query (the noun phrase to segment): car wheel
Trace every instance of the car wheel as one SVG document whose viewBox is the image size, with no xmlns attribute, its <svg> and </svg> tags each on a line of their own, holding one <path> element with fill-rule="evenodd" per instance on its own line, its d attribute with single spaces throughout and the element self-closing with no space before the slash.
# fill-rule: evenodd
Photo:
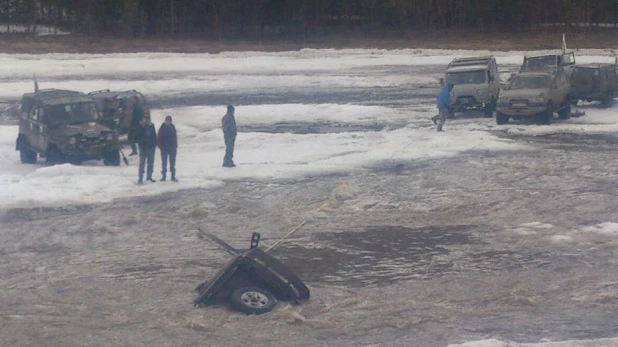
<svg viewBox="0 0 618 347">
<path fill-rule="evenodd" d="M 559 118 L 565 120 L 570 118 L 571 112 L 571 105 L 570 101 L 567 101 L 566 105 L 559 111 Z"/>
<path fill-rule="evenodd" d="M 486 106 L 484 110 L 484 116 L 487 118 L 492 118 L 495 109 L 496 103 L 494 99 L 492 98 L 491 102 L 488 104 Z"/>
<path fill-rule="evenodd" d="M 499 126 L 500 125 L 508 124 L 509 120 L 509 117 L 499 112 L 497 112 L 496 115 L 496 122 Z"/>
<path fill-rule="evenodd" d="M 257 315 L 269 312 L 276 306 L 277 302 L 273 294 L 264 289 L 256 287 L 244 287 L 235 290 L 231 296 L 231 306 L 235 309 L 247 314 L 255 314 Z"/>
<path fill-rule="evenodd" d="M 109 166 L 119 166 L 120 164 L 120 155 L 119 150 L 114 150 L 116 151 L 111 151 L 107 152 L 104 154 L 103 159 L 104 165 Z"/>
<path fill-rule="evenodd" d="M 610 92 L 607 92 L 602 102 L 602 107 L 606 108 L 610 108 L 613 106 L 614 98 L 614 92 L 612 91 L 608 91 Z"/>
<path fill-rule="evenodd" d="M 57 147 L 53 146 L 51 146 L 48 150 L 46 158 L 46 163 L 49 165 L 58 165 L 63 164 L 67 162 L 67 158 L 66 157 Z"/>
<path fill-rule="evenodd" d="M 549 103 L 546 111 L 538 115 L 538 123 L 542 125 L 549 125 L 552 123 L 554 115 L 553 116 L 554 111 L 553 104 Z"/>
<path fill-rule="evenodd" d="M 37 161 L 37 153 L 27 148 L 26 148 L 21 147 L 19 151 L 20 151 L 20 159 L 22 163 L 27 164 L 35 164 Z"/>
</svg>

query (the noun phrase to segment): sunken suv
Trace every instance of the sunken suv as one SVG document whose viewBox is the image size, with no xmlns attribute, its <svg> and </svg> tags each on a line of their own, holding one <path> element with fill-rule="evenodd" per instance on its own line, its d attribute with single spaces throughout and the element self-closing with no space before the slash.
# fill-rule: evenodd
<svg viewBox="0 0 618 347">
<path fill-rule="evenodd" d="M 587 101 L 600 101 L 602 106 L 606 108 L 612 107 L 615 95 L 618 85 L 617 64 L 605 64 L 593 63 L 595 64 L 577 65 L 574 68 L 570 78 L 570 82 L 572 89 L 573 103 L 580 100 Z"/>
<path fill-rule="evenodd" d="M 37 155 L 45 158 L 49 165 L 68 163 L 78 164 L 87 160 L 103 160 L 104 164 L 116 166 L 120 165 L 120 159 L 118 139 L 114 131 L 109 128 L 97 123 L 99 116 L 95 103 L 91 98 L 80 92 L 66 90 L 46 89 L 23 95 L 20 112 L 19 133 L 16 142 L 16 148 L 20 153 L 21 163 L 36 163 Z"/>
<path fill-rule="evenodd" d="M 454 87 L 451 93 L 451 102 L 450 106 L 452 115 L 456 112 L 462 112 L 470 110 L 483 110 L 486 117 L 492 117 L 494 112 L 500 89 L 500 81 L 498 77 L 498 69 L 496 61 L 493 56 L 488 56 L 484 57 L 456 58 L 447 66 L 445 83 L 452 83 Z"/>
<path fill-rule="evenodd" d="M 541 124 L 549 124 L 553 121 L 554 113 L 557 111 L 561 119 L 565 119 L 569 118 L 571 113 L 570 92 L 570 85 L 563 69 L 553 71 L 544 71 L 522 72 L 513 77 L 507 89 L 501 92 L 497 105 L 496 120 L 499 125 L 508 123 L 509 119 L 534 118 Z"/>
</svg>

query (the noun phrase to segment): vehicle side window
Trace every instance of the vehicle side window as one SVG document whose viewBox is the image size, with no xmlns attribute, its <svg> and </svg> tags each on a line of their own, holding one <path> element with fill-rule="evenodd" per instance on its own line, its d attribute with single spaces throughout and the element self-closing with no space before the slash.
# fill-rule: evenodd
<svg viewBox="0 0 618 347">
<path fill-rule="evenodd" d="M 29 118 L 34 121 L 38 121 L 38 109 L 36 107 L 32 107 L 30 111 Z"/>
<path fill-rule="evenodd" d="M 43 123 L 45 123 L 47 118 L 46 115 L 46 114 L 43 108 L 39 108 L 38 111 L 38 120 Z"/>
</svg>

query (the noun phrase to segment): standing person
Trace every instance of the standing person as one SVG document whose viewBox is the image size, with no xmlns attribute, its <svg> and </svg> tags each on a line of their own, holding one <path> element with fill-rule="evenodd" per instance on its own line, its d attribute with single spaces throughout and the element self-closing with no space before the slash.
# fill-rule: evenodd
<svg viewBox="0 0 618 347">
<path fill-rule="evenodd" d="M 139 153 L 140 159 L 138 176 L 139 174 L 138 184 L 142 184 L 145 166 L 147 161 L 147 168 L 146 170 L 147 180 L 151 182 L 155 182 L 152 177 L 153 171 L 155 153 L 157 142 L 157 134 L 154 126 L 151 122 L 149 116 L 144 116 L 138 129 L 136 139 L 139 146 Z"/>
<path fill-rule="evenodd" d="M 224 135 L 224 140 L 226 148 L 223 164 L 223 167 L 235 167 L 233 160 L 233 155 L 235 143 L 237 132 L 237 128 L 234 114 L 235 110 L 232 105 L 227 105 L 227 112 L 222 119 L 222 128 Z"/>
<path fill-rule="evenodd" d="M 141 122 L 144 116 L 142 107 L 137 96 L 133 96 L 133 108 L 131 122 L 131 128 L 128 137 L 132 150 L 130 156 L 137 155 L 137 142 L 136 133 L 141 126 L 140 122 Z"/>
<path fill-rule="evenodd" d="M 449 83 L 442 87 L 439 92 L 437 96 L 437 105 L 439 112 L 439 114 L 433 117 L 432 116 L 432 120 L 437 126 L 437 131 L 439 132 L 443 131 L 443 126 L 450 113 L 449 108 L 450 98 L 450 94 L 454 86 L 453 83 Z"/>
<path fill-rule="evenodd" d="M 161 181 L 166 181 L 167 165 L 168 158 L 169 158 L 169 162 L 172 181 L 177 182 L 176 175 L 176 169 L 175 167 L 178 141 L 177 140 L 177 134 L 175 126 L 172 122 L 172 116 L 167 115 L 164 122 L 160 127 L 157 136 L 157 144 L 160 150 L 162 162 L 162 170 L 161 172 L 162 176 Z"/>
</svg>

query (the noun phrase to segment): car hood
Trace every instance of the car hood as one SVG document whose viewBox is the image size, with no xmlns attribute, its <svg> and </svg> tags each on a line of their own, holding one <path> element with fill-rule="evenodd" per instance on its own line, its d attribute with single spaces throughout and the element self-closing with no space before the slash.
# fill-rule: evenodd
<svg viewBox="0 0 618 347">
<path fill-rule="evenodd" d="M 112 132 L 111 130 L 103 125 L 92 122 L 93 123 L 88 123 L 73 125 L 63 125 L 53 129 L 53 134 L 60 134 L 68 136 L 72 136 L 79 135 L 90 137 L 97 137 L 104 133 Z"/>
<path fill-rule="evenodd" d="M 488 89 L 488 85 L 484 83 L 482 84 L 463 84 L 455 85 L 452 90 L 453 95 L 466 94 L 473 94 L 477 92 L 477 90 L 480 90 L 485 91 Z"/>
<path fill-rule="evenodd" d="M 539 97 L 542 93 L 547 93 L 550 91 L 547 89 L 519 89 L 517 90 L 505 90 L 500 93 L 500 99 L 523 98 L 535 98 Z"/>
</svg>

